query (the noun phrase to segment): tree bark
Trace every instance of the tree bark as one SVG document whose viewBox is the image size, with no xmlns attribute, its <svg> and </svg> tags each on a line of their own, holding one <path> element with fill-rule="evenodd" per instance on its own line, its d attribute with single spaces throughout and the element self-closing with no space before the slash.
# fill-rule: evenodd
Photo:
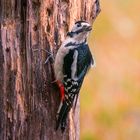
<svg viewBox="0 0 140 140">
<path fill-rule="evenodd" d="M 98 0 L 0 0 L 0 140 L 68 140 L 66 139 L 74 140 L 78 140 L 80 131 L 79 124 L 79 102 L 75 112 L 71 111 L 68 126 L 65 132 L 62 135 L 61 130 L 55 131 L 55 126 L 56 114 L 60 100 L 58 87 L 51 83 L 54 79 L 53 67 L 53 63 L 50 58 L 48 63 L 44 64 L 45 61 L 50 55 L 40 49 L 43 49 L 53 53 L 55 55 L 65 37 L 67 32 L 77 20 L 86 20 L 92 23 L 100 11 L 99 2 Z"/>
</svg>

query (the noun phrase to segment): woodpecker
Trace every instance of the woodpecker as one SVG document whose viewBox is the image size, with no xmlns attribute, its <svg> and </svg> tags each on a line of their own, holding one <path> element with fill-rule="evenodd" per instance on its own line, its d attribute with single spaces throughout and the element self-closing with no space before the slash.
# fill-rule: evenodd
<svg viewBox="0 0 140 140">
<path fill-rule="evenodd" d="M 60 105 L 58 109 L 57 116 L 56 126 L 56 130 L 60 127 L 62 131 L 63 133 L 64 131 L 66 126 L 66 122 L 68 115 L 69 112 L 72 107 L 74 102 L 78 96 L 81 87 L 85 76 L 88 71 L 93 64 L 94 66 L 94 60 L 92 56 L 91 52 L 87 43 L 87 38 L 89 33 L 92 29 L 91 25 L 88 22 L 84 21 L 77 21 L 74 25 L 71 31 L 67 33 L 66 39 L 65 39 L 60 48 L 59 48 L 55 58 L 54 67 L 55 76 L 57 84 L 60 89 L 61 99 Z"/>
</svg>

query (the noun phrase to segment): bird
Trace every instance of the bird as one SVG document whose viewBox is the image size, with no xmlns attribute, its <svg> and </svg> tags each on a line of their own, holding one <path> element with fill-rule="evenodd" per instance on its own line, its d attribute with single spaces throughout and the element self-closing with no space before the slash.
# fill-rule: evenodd
<svg viewBox="0 0 140 140">
<path fill-rule="evenodd" d="M 60 90 L 61 99 L 59 107 L 57 112 L 56 123 L 56 129 L 57 131 L 60 126 L 61 131 L 64 132 L 65 128 L 66 128 L 68 115 L 70 111 L 73 106 L 75 100 L 75 104 L 76 104 L 78 96 L 86 74 L 87 74 L 89 70 L 95 63 L 91 52 L 89 46 L 87 42 L 87 38 L 89 34 L 92 29 L 92 26 L 86 21 L 81 20 L 76 22 L 75 23 L 70 32 L 68 32 L 65 39 L 62 43 L 56 54 L 56 56 L 54 62 L 54 70 L 56 81 L 57 84 Z"/>
</svg>

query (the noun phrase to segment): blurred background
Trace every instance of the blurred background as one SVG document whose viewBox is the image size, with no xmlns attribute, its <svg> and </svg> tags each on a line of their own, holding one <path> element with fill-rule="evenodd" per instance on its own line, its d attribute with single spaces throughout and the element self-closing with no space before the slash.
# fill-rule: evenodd
<svg viewBox="0 0 140 140">
<path fill-rule="evenodd" d="M 84 82 L 81 92 L 80 96 L 81 104 L 81 114 L 80 118 L 81 128 L 81 140 L 140 140 L 140 17 L 139 13 L 140 7 L 140 1 L 136 0 L 100 0 L 101 8 L 101 12 L 97 18 L 93 26 L 94 30 L 90 35 L 89 42 L 91 49 L 96 61 L 96 67 L 91 70 L 88 74 Z"/>
</svg>

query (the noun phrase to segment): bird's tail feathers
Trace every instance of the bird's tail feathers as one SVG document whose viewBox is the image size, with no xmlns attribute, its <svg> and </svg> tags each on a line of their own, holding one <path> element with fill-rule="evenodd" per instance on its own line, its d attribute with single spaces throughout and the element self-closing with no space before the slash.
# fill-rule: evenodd
<svg viewBox="0 0 140 140">
<path fill-rule="evenodd" d="M 64 99 L 62 103 L 61 101 L 57 114 L 56 129 L 57 130 L 60 126 L 62 131 L 63 132 L 64 132 L 66 124 L 66 120 L 69 112 L 71 108 L 73 103 L 73 98 L 72 100 Z"/>
</svg>

